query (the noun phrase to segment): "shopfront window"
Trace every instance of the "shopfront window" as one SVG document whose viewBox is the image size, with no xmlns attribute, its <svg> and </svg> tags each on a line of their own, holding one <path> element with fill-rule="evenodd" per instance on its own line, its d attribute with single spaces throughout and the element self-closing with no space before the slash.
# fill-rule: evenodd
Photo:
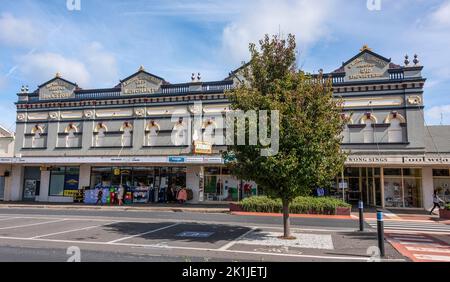
<svg viewBox="0 0 450 282">
<path fill-rule="evenodd" d="M 441 199 L 447 202 L 450 202 L 450 170 L 448 169 L 433 169 L 433 187 L 436 192 Z"/>
<path fill-rule="evenodd" d="M 60 196 L 71 197 L 78 191 L 79 181 L 79 167 L 53 167 L 50 172 L 50 179 L 49 196 Z"/>
<path fill-rule="evenodd" d="M 186 186 L 186 167 L 93 167 L 91 173 L 91 188 L 101 188 L 113 190 L 119 187 L 119 185 L 123 185 L 127 193 L 130 193 L 131 201 L 136 203 L 159 202 L 169 202 L 176 201 L 176 195 L 178 190 Z"/>
<path fill-rule="evenodd" d="M 229 169 L 222 167 L 205 167 L 205 190 L 206 200 L 211 201 L 235 201 L 258 194 L 257 185 L 253 182 L 241 181 L 231 175 Z"/>
<path fill-rule="evenodd" d="M 418 208 L 422 207 L 422 188 L 421 169 L 415 169 L 407 168 L 403 169 L 389 168 L 384 168 L 384 187 L 385 207 L 395 207 Z"/>
</svg>

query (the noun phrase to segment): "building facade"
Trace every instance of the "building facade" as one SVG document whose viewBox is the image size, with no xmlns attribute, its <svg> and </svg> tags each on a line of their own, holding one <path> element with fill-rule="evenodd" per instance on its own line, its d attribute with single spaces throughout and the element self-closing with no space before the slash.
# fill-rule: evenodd
<svg viewBox="0 0 450 282">
<path fill-rule="evenodd" d="M 111 189 L 120 185 L 127 186 L 130 202 L 165 201 L 172 196 L 170 192 L 184 186 L 192 190 L 190 202 L 221 201 L 234 201 L 259 193 L 256 183 L 231 177 L 220 154 L 226 149 L 224 137 L 225 129 L 221 121 L 230 107 L 225 93 L 243 79 L 242 66 L 222 81 L 202 82 L 200 76 L 193 75 L 191 83 L 172 84 L 142 68 L 110 89 L 82 89 L 76 84 L 57 75 L 33 92 L 23 91 L 18 93 L 15 156 L 9 160 L 2 160 L 3 164 L 10 162 L 12 175 L 11 190 L 4 198 L 10 200 L 71 202 L 80 189 Z M 349 153 L 345 169 L 327 189 L 329 194 L 351 202 L 362 198 L 367 205 L 394 208 L 429 208 L 432 203 L 432 193 L 435 188 L 446 198 L 450 192 L 450 126 L 425 126 L 423 110 L 424 106 L 422 67 L 416 56 L 412 63 L 407 59 L 402 67 L 366 47 L 336 70 L 322 76 L 332 80 L 334 95 L 345 102 L 342 117 L 347 123 L 342 134 L 343 140 L 342 148 Z"/>
</svg>

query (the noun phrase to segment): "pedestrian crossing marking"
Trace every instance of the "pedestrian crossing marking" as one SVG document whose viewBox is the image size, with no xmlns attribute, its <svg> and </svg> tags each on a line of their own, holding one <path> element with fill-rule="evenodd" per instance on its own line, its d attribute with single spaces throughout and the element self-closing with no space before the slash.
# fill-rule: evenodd
<svg viewBox="0 0 450 282">
<path fill-rule="evenodd" d="M 450 256 L 445 256 L 431 255 L 427 255 L 417 254 L 419 255 L 414 254 L 414 257 L 420 260 L 433 261 L 446 262 L 450 262 Z"/>
<path fill-rule="evenodd" d="M 394 233 L 388 233 L 386 237 L 393 247 L 395 248 L 403 255 L 410 258 L 412 260 L 418 262 L 427 262 L 431 261 L 442 262 L 450 262 L 450 246 L 444 242 L 437 239 L 429 235 L 415 235 L 413 239 L 410 234 Z"/>
<path fill-rule="evenodd" d="M 384 221 L 384 229 L 389 232 L 396 231 L 400 233 L 403 231 L 410 231 L 416 233 L 441 234 L 450 234 L 450 226 L 448 225 L 433 222 L 413 221 L 393 220 Z M 375 229 L 377 228 L 377 224 L 376 220 L 367 220 L 368 224 Z"/>
<path fill-rule="evenodd" d="M 435 247 L 429 248 L 431 247 L 418 247 L 406 246 L 406 249 L 410 251 L 421 252 L 441 253 L 446 253 L 450 254 L 450 248 L 443 247 L 439 248 Z"/>
</svg>

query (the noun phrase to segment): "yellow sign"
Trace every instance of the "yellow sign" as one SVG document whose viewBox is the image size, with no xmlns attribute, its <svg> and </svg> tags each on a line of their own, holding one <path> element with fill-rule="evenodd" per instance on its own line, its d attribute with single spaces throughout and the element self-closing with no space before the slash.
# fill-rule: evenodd
<svg viewBox="0 0 450 282">
<path fill-rule="evenodd" d="M 197 154 L 212 154 L 212 146 L 210 143 L 206 142 L 204 142 L 196 141 L 194 144 L 194 153 Z"/>
<path fill-rule="evenodd" d="M 115 176 L 119 176 L 121 174 L 121 170 L 117 168 L 115 169 L 114 170 L 114 174 Z"/>
<path fill-rule="evenodd" d="M 64 197 L 75 197 L 79 192 L 79 190 L 65 190 L 64 193 Z"/>
</svg>

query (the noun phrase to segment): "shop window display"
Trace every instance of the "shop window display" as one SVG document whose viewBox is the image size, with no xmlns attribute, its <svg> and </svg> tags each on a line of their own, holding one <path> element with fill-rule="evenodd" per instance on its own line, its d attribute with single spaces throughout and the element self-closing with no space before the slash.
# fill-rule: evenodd
<svg viewBox="0 0 450 282">
<path fill-rule="evenodd" d="M 104 196 L 104 203 L 115 203 L 115 197 L 119 185 L 123 186 L 125 190 L 124 200 L 125 204 L 138 203 L 147 203 L 158 202 L 162 203 L 169 202 L 175 202 L 177 192 L 182 188 L 186 188 L 186 168 L 182 167 L 122 167 L 104 168 L 99 167 L 92 168 L 91 177 L 91 188 L 96 189 L 107 189 L 106 193 L 110 196 Z M 188 189 L 188 200 L 192 200 L 192 191 Z M 93 191 L 91 197 L 96 197 Z M 92 199 L 88 202 L 94 203 Z"/>
<path fill-rule="evenodd" d="M 255 183 L 241 181 L 236 178 L 230 174 L 230 172 L 227 168 L 215 167 L 206 167 L 205 170 L 205 190 L 206 200 L 211 201 L 237 201 L 246 197 L 252 196 L 257 194 L 257 187 Z"/>
<path fill-rule="evenodd" d="M 413 169 L 409 168 L 401 169 L 396 169 L 386 168 L 384 171 L 385 178 L 384 179 L 384 184 L 385 206 L 388 207 L 422 208 L 422 188 L 421 169 Z"/>
<path fill-rule="evenodd" d="M 49 196 L 59 196 L 72 197 L 78 191 L 79 179 L 79 167 L 55 167 L 51 169 L 50 174 Z"/>
<path fill-rule="evenodd" d="M 433 172 L 433 179 L 434 189 L 442 200 L 448 203 L 450 202 L 450 170 L 446 169 L 434 169 Z"/>
</svg>

